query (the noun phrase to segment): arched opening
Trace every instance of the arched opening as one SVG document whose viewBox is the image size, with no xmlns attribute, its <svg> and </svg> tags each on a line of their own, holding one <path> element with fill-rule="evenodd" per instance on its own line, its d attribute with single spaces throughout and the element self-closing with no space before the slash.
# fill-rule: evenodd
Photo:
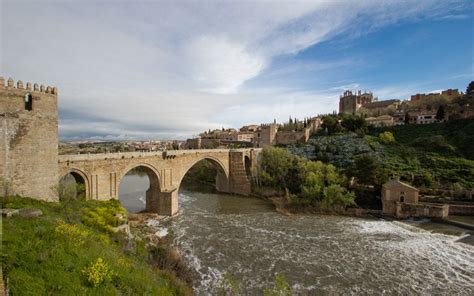
<svg viewBox="0 0 474 296">
<path fill-rule="evenodd" d="M 159 179 L 157 173 L 152 168 L 143 165 L 139 165 L 127 171 L 127 173 L 121 178 L 118 191 L 119 200 L 124 208 L 129 212 L 134 213 L 146 211 L 150 211 L 154 203 L 158 198 L 160 190 Z"/>
<path fill-rule="evenodd" d="M 87 194 L 86 180 L 84 175 L 78 172 L 72 171 L 61 177 L 58 188 L 58 193 L 60 200 L 80 199 L 84 199 L 87 197 L 86 192 Z"/>
<path fill-rule="evenodd" d="M 403 203 L 404 203 L 405 197 L 405 193 L 403 192 L 401 192 L 400 197 L 400 202 Z"/>
<path fill-rule="evenodd" d="M 194 191 L 210 193 L 215 192 L 229 192 L 229 179 L 222 165 L 216 160 L 208 158 L 204 158 L 193 164 L 187 171 L 180 183 L 179 190 Z"/>
<path fill-rule="evenodd" d="M 249 157 L 247 156 L 244 157 L 244 162 L 246 174 L 248 179 L 250 180 L 248 181 L 252 181 L 251 163 L 251 161 Z"/>
<path fill-rule="evenodd" d="M 25 110 L 30 111 L 32 111 L 33 107 L 33 99 L 30 93 L 26 93 L 25 97 L 24 98 L 24 104 L 25 104 L 24 106 Z"/>
</svg>

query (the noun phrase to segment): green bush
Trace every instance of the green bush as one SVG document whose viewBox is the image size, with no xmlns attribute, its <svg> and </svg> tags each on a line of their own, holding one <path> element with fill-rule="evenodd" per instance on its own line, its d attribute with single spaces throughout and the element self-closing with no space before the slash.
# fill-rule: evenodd
<svg viewBox="0 0 474 296">
<path fill-rule="evenodd" d="M 85 277 L 88 283 L 93 287 L 97 287 L 104 283 L 111 281 L 115 274 L 111 269 L 109 265 L 103 259 L 99 257 L 96 261 L 85 267 L 82 271 L 82 273 Z"/>
<path fill-rule="evenodd" d="M 112 232 L 114 227 L 116 227 L 126 222 L 126 218 L 127 214 L 125 209 L 123 208 L 118 200 L 113 199 L 113 200 L 99 202 L 99 205 L 95 205 L 92 207 L 86 207 L 82 209 L 82 215 L 81 220 L 85 225 L 89 226 L 94 227 L 103 231 L 107 231 Z"/>
<path fill-rule="evenodd" d="M 395 142 L 395 138 L 391 132 L 387 131 L 384 132 L 379 134 L 379 141 L 384 144 L 390 144 Z"/>
</svg>

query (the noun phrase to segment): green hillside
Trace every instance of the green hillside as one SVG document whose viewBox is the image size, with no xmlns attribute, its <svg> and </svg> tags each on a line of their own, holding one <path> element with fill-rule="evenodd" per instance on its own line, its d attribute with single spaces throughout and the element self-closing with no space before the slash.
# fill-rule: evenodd
<svg viewBox="0 0 474 296">
<path fill-rule="evenodd" d="M 2 208 L 36 208 L 42 210 L 43 216 L 28 218 L 17 215 L 3 219 L 2 232 L 2 260 L 3 272 L 9 279 L 10 295 L 191 295 L 190 289 L 180 283 L 171 275 L 149 265 L 147 261 L 148 253 L 143 242 L 127 240 L 124 234 L 111 231 L 112 227 L 119 225 L 126 219 L 125 211 L 117 200 L 106 201 L 75 201 L 56 203 L 51 203 L 16 197 L 2 202 Z"/>
<path fill-rule="evenodd" d="M 396 174 L 418 186 L 433 187 L 458 190 L 462 188 L 469 189 L 474 188 L 474 119 L 465 119 L 446 123 L 423 125 L 408 125 L 371 129 L 367 135 L 362 135 L 354 133 L 341 133 L 329 136 L 319 135 L 312 138 L 306 145 L 293 146 L 287 147 L 294 153 L 315 160 L 320 160 L 331 163 L 345 171 L 349 169 L 356 158 L 364 155 L 368 155 L 378 160 L 386 170 L 387 174 Z M 388 143 L 380 140 L 379 135 L 387 131 L 391 132 L 395 138 L 394 142 Z"/>
</svg>

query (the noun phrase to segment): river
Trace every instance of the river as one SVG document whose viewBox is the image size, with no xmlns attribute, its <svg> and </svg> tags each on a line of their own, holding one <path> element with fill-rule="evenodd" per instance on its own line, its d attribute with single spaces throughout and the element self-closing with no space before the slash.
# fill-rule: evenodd
<svg viewBox="0 0 474 296">
<path fill-rule="evenodd" d="M 409 223 L 335 216 L 285 216 L 275 212 L 272 205 L 259 199 L 220 194 L 212 194 L 181 191 L 179 195 L 179 214 L 166 222 L 165 226 L 174 237 L 173 244 L 179 248 L 184 260 L 194 273 L 194 288 L 197 295 L 213 295 L 226 274 L 239 281 L 245 295 L 261 295 L 264 289 L 273 286 L 275 275 L 282 274 L 298 295 L 353 295 L 368 294 L 407 295 L 474 295 L 474 247 L 457 241 L 461 234 L 450 235 L 428 231 Z M 131 176 L 131 185 L 124 186 L 121 202 L 132 212 L 144 206 L 144 192 L 138 192 L 133 185 L 147 177 Z"/>
</svg>

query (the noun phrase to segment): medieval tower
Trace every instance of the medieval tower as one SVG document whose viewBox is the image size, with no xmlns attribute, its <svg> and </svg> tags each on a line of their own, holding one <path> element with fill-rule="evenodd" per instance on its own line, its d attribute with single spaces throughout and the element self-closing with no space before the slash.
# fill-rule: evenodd
<svg viewBox="0 0 474 296">
<path fill-rule="evenodd" d="M 24 85 L 20 80 L 15 84 L 11 78 L 5 83 L 4 78 L 0 76 L 0 196 L 11 195 L 16 195 L 52 201 L 59 200 L 55 188 L 58 183 L 58 134 L 57 89 L 52 87 L 28 83 Z"/>
</svg>

